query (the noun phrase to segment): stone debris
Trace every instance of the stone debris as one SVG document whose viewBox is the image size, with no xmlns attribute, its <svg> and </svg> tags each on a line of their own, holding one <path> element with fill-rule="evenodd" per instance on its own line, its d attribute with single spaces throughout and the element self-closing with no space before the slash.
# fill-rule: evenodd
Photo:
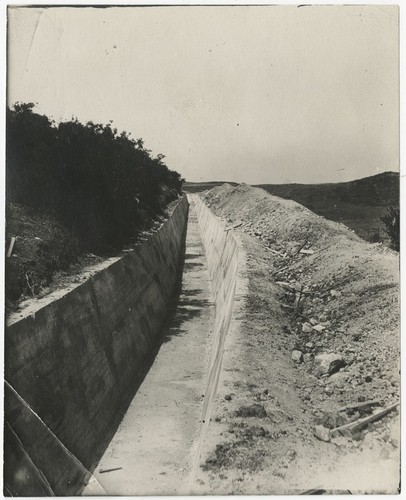
<svg viewBox="0 0 406 500">
<path fill-rule="evenodd" d="M 314 250 L 310 249 L 302 249 L 298 252 L 301 254 L 309 255 L 313 255 L 315 253 Z"/>
<path fill-rule="evenodd" d="M 345 446 L 348 444 L 348 440 L 346 437 L 342 436 L 337 436 L 339 437 L 332 437 L 330 441 L 337 446 Z"/>
<path fill-rule="evenodd" d="M 321 219 L 299 205 L 295 206 L 296 212 L 285 206 L 285 202 L 267 196 L 260 190 L 242 186 L 237 188 L 217 187 L 205 196 L 215 204 L 220 215 L 226 211 L 243 222 L 240 230 L 249 234 L 260 233 L 256 238 L 269 253 L 269 261 L 274 265 L 273 282 L 278 284 L 280 305 L 292 321 L 288 338 L 282 337 L 289 348 L 297 375 L 299 392 L 306 412 L 313 414 L 316 418 L 328 410 L 339 411 L 344 418 L 336 418 L 328 430 L 323 422 L 318 428 L 318 440 L 330 440 L 329 431 L 372 415 L 372 407 L 384 407 L 399 399 L 400 383 L 399 367 L 395 365 L 399 359 L 399 326 L 398 301 L 399 291 L 398 258 L 389 249 L 369 247 L 355 236 L 348 236 L 346 228 Z M 396 412 L 390 412 L 387 416 L 366 425 L 374 431 L 374 440 L 389 433 L 388 425 L 398 420 Z M 363 430 L 356 429 L 349 440 L 341 436 L 333 437 L 335 446 L 362 447 Z M 300 362 L 298 353 L 293 355 L 292 349 L 302 354 Z M 365 404 L 372 401 L 378 404 Z M 400 440 L 394 437 L 395 444 Z"/>
<path fill-rule="evenodd" d="M 326 374 L 330 375 L 336 372 L 345 365 L 344 359 L 341 355 L 333 353 L 325 354 L 320 354 L 315 357 L 315 361 L 319 364 L 319 374 Z"/>
<path fill-rule="evenodd" d="M 293 361 L 297 363 L 301 363 L 303 359 L 303 353 L 301 351 L 295 350 L 292 353 L 291 357 Z"/>
<path fill-rule="evenodd" d="M 330 430 L 321 425 L 317 425 L 314 430 L 314 434 L 318 439 L 322 441 L 329 442 L 331 438 L 330 434 Z"/>
<path fill-rule="evenodd" d="M 326 328 L 326 327 L 320 324 L 317 324 L 312 327 L 314 331 L 320 332 L 324 331 Z"/>
</svg>

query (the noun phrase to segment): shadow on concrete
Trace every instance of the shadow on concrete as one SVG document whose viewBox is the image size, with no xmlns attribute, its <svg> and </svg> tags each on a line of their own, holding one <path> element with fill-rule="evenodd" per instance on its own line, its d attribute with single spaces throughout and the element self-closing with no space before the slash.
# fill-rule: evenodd
<svg viewBox="0 0 406 500">
<path fill-rule="evenodd" d="M 186 253 L 184 257 L 185 258 L 185 262 L 192 259 L 200 258 L 201 256 L 201 254 L 193 253 Z"/>
<path fill-rule="evenodd" d="M 88 469 L 91 473 L 95 470 L 110 442 L 117 430 L 126 413 L 131 402 L 137 393 L 146 376 L 151 368 L 160 349 L 163 343 L 169 341 L 171 337 L 175 335 L 175 331 L 180 335 L 179 327 L 175 325 L 175 329 L 170 336 L 169 331 L 173 323 L 179 303 L 179 299 L 182 288 L 182 279 L 185 263 L 187 221 L 186 221 L 180 257 L 180 264 L 173 293 L 168 308 L 168 313 L 162 324 L 161 334 L 156 336 L 153 342 L 150 353 L 146 357 L 144 361 L 140 366 L 130 388 L 126 393 L 122 395 L 122 403 L 119 408 L 111 425 L 108 433 L 100 444 L 97 450 L 94 450 L 94 457 L 91 464 Z M 196 312 L 186 312 L 186 304 L 184 305 L 185 311 L 180 311 L 184 318 L 189 314 L 199 314 Z M 192 290 L 191 295 L 198 295 L 199 289 Z M 83 485 L 77 493 L 79 496 L 86 485 Z M 195 302 L 194 308 L 203 307 Z M 192 258 L 195 256 L 191 254 L 188 258 Z"/>
<path fill-rule="evenodd" d="M 140 367 L 130 389 L 127 393 L 122 395 L 122 403 L 112 423 L 108 434 L 98 448 L 94 453 L 94 458 L 89 469 L 92 473 L 95 470 L 111 440 L 115 434 L 131 402 L 138 391 L 146 376 L 151 368 L 162 345 L 167 342 L 170 342 L 173 337 L 188 334 L 187 329 L 182 328 L 187 322 L 201 315 L 203 309 L 211 305 L 211 301 L 204 298 L 199 298 L 202 294 L 202 289 L 198 288 L 188 290 L 186 295 L 182 295 L 183 275 L 186 271 L 205 266 L 200 262 L 193 262 L 193 259 L 201 259 L 201 255 L 197 254 L 186 253 L 186 225 L 183 237 L 182 249 L 180 259 L 181 264 L 179 267 L 176 283 L 168 308 L 168 313 L 162 324 L 161 334 L 154 339 L 154 343 L 149 354 Z M 83 489 L 78 492 L 79 495 Z"/>
<path fill-rule="evenodd" d="M 210 301 L 206 299 L 189 299 L 179 303 L 174 316 L 172 320 L 168 326 L 168 330 L 163 342 L 168 342 L 174 335 L 177 330 L 181 329 L 182 325 L 186 322 L 191 320 L 197 317 L 201 316 L 203 309 L 211 305 Z"/>
</svg>

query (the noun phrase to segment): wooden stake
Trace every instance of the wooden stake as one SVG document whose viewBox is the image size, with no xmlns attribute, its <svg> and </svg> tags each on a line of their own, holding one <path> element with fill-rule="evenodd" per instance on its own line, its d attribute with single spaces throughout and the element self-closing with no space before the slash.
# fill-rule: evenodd
<svg viewBox="0 0 406 500">
<path fill-rule="evenodd" d="M 11 240 L 7 254 L 7 258 L 10 258 L 12 254 L 14 246 L 16 239 L 16 237 L 12 237 Z"/>
<path fill-rule="evenodd" d="M 349 410 L 356 410 L 364 408 L 370 406 L 375 406 L 379 405 L 382 401 L 383 400 L 371 400 L 369 401 L 361 402 L 347 405 L 338 409 L 338 412 L 341 412 Z"/>
<path fill-rule="evenodd" d="M 370 416 L 366 417 L 362 419 L 359 419 L 351 423 L 335 428 L 330 431 L 330 435 L 332 436 L 338 433 L 339 435 L 343 431 L 353 431 L 362 426 L 373 422 L 383 417 L 387 414 L 395 409 L 400 403 L 396 403 Z"/>
</svg>

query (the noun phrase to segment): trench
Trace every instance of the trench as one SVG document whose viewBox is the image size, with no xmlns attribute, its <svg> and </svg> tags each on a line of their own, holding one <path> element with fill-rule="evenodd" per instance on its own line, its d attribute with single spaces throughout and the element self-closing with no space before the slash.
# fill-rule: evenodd
<svg viewBox="0 0 406 500">
<path fill-rule="evenodd" d="M 166 225 L 145 246 L 99 273 L 95 278 L 30 316 L 9 326 L 6 341 L 6 420 L 10 435 L 5 471 L 7 493 L 15 494 L 100 495 L 175 495 L 192 493 L 220 374 L 225 339 L 231 321 L 237 276 L 238 248 L 233 236 L 196 195 L 188 195 L 188 202 L 184 199 Z M 47 387 L 45 396 L 40 392 Z"/>
<path fill-rule="evenodd" d="M 211 213 L 206 210 L 195 197 L 190 197 L 190 202 L 185 245 L 185 255 L 180 292 L 176 309 L 167 327 L 162 344 L 150 369 L 94 472 L 94 477 L 108 495 L 171 495 L 190 494 L 194 485 L 196 470 L 199 466 L 201 449 L 209 425 L 211 409 L 219 377 L 225 336 L 230 320 L 235 283 L 236 261 L 234 257 L 236 249 L 231 237 L 218 227 Z M 83 494 L 90 494 L 92 490 L 84 489 Z"/>
</svg>

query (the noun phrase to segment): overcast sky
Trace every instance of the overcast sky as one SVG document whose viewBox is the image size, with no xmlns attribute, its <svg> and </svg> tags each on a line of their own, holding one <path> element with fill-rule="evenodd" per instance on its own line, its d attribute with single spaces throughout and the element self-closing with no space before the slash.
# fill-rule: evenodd
<svg viewBox="0 0 406 500">
<path fill-rule="evenodd" d="M 398 39 L 398 11 L 397 6 L 360 6 L 193 7 L 57 8 L 9 8 L 9 34 L 8 103 L 35 102 L 37 111 L 51 116 L 57 121 L 75 116 L 81 121 L 107 122 L 111 119 L 116 128 L 130 132 L 134 138 L 142 137 L 154 154 L 164 153 L 168 167 L 178 170 L 188 180 L 231 180 L 250 183 L 321 182 L 345 181 L 399 168 Z"/>
</svg>

